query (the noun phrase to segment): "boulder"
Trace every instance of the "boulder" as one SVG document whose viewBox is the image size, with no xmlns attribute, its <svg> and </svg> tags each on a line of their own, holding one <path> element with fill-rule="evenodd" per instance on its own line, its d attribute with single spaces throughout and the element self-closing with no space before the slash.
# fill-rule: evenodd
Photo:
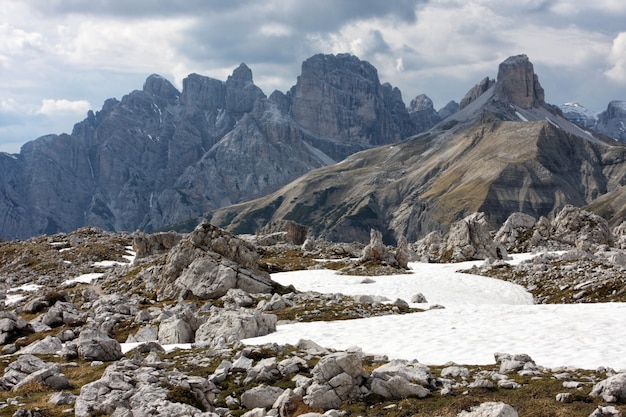
<svg viewBox="0 0 626 417">
<path fill-rule="evenodd" d="M 277 387 L 269 386 L 262 384 L 245 391 L 241 396 L 241 402 L 244 407 L 248 409 L 261 408 L 267 409 L 272 407 L 275 402 L 284 391 L 284 389 Z"/>
<path fill-rule="evenodd" d="M 20 354 L 55 354 L 62 349 L 62 341 L 58 337 L 52 336 L 48 336 L 43 339 L 34 342 L 20 350 Z"/>
<path fill-rule="evenodd" d="M 219 299 L 223 302 L 224 308 L 237 309 L 241 307 L 249 307 L 254 306 L 255 302 L 251 296 L 245 291 L 241 289 L 236 288 L 232 288 L 227 291 L 227 293 Z"/>
<path fill-rule="evenodd" d="M 128 343 L 145 342 L 149 342 L 159 340 L 159 327 L 152 325 L 145 325 L 140 328 L 134 335 L 129 335 L 126 341 Z"/>
<path fill-rule="evenodd" d="M 394 266 L 398 264 L 394 255 L 383 242 L 381 232 L 372 228 L 370 231 L 370 243 L 363 248 L 361 256 L 359 259 L 360 264 L 370 261 L 379 261 Z"/>
<path fill-rule="evenodd" d="M 76 395 L 65 391 L 60 391 L 62 392 L 57 392 L 51 395 L 48 402 L 57 405 L 71 405 L 75 403 L 76 399 Z"/>
<path fill-rule="evenodd" d="M 372 371 L 372 377 L 385 380 L 395 376 L 400 376 L 409 381 L 424 386 L 430 386 L 433 380 L 429 367 L 415 360 L 411 361 L 395 359 L 377 368 Z"/>
<path fill-rule="evenodd" d="M 622 221 L 619 225 L 614 228 L 612 232 L 614 237 L 614 246 L 619 249 L 626 249 L 626 221 Z"/>
<path fill-rule="evenodd" d="M 481 404 L 477 407 L 473 407 L 471 411 L 463 411 L 456 416 L 458 417 L 518 417 L 517 411 L 511 406 L 501 402 L 487 402 Z"/>
<path fill-rule="evenodd" d="M 372 380 L 370 389 L 373 394 L 379 395 L 386 399 L 402 399 L 412 397 L 422 398 L 430 395 L 430 390 L 420 385 L 411 382 L 398 374 L 387 379 L 375 378 Z"/>
<path fill-rule="evenodd" d="M 532 232 L 536 222 L 535 218 L 527 214 L 519 212 L 516 212 L 511 214 L 497 232 L 494 238 L 495 242 L 503 246 L 508 252 L 513 252 L 527 249 L 526 241 L 532 236 Z"/>
<path fill-rule="evenodd" d="M 620 401 L 626 401 L 626 373 L 619 373 L 595 384 L 589 396 L 596 397 L 601 397 L 604 401 L 613 403 Z"/>
<path fill-rule="evenodd" d="M 79 357 L 86 360 L 99 361 L 114 361 L 120 359 L 123 355 L 121 350 L 121 346 L 119 342 L 109 337 L 107 334 L 95 329 L 84 329 L 80 334 L 77 344 Z"/>
<path fill-rule="evenodd" d="M 235 310 L 229 310 L 214 308 L 208 320 L 197 329 L 195 336 L 196 343 L 205 344 L 216 346 L 221 343 L 230 343 L 244 339 L 253 337 L 262 336 L 276 331 L 276 327 L 277 317 L 272 314 L 262 313 L 257 310 L 249 310 L 245 309 Z"/>
<path fill-rule="evenodd" d="M 312 384 L 306 389 L 306 394 L 303 398 L 306 404 L 315 409 L 322 409 L 326 410 L 339 407 L 343 401 L 354 398 L 358 398 L 361 394 L 360 388 L 367 377 L 362 368 L 362 353 L 358 351 L 352 352 L 340 352 L 332 353 L 321 358 L 312 371 Z"/>
<path fill-rule="evenodd" d="M 164 253 L 168 251 L 172 248 L 182 239 L 182 235 L 173 231 L 149 234 L 137 231 L 133 236 L 133 250 L 135 251 L 137 259 L 152 255 Z"/>
<path fill-rule="evenodd" d="M 444 239 L 441 233 L 437 231 L 434 231 L 429 233 L 423 238 L 414 243 L 411 247 L 415 255 L 416 260 L 423 262 L 438 262 L 440 259 L 442 247 L 444 243 Z"/>
<path fill-rule="evenodd" d="M 443 261 L 449 261 L 458 262 L 481 259 L 501 259 L 506 257 L 506 251 L 494 242 L 491 236 L 491 232 L 484 213 L 474 213 L 461 220 L 452 224 L 447 236 L 445 247 L 443 247 L 441 256 Z"/>
<path fill-rule="evenodd" d="M 54 364 L 48 363 L 37 357 L 30 354 L 24 354 L 19 356 L 16 360 L 8 365 L 5 370 L 4 375 L 0 380 L 0 390 L 8 391 L 16 385 L 25 379 L 29 375 L 44 370 L 53 366 L 59 366 Z"/>
<path fill-rule="evenodd" d="M 194 340 L 194 332 L 191 324 L 184 319 L 176 316 L 173 316 L 162 321 L 159 326 L 157 338 L 160 344 L 169 344 L 192 343 Z"/>
<path fill-rule="evenodd" d="M 620 417 L 623 415 L 622 414 L 616 407 L 612 406 L 599 406 L 588 416 L 591 417 Z"/>
<path fill-rule="evenodd" d="M 58 301 L 45 313 L 37 319 L 50 327 L 56 327 L 64 325 L 74 326 L 81 322 L 81 315 L 75 306 L 70 302 Z"/>
<path fill-rule="evenodd" d="M 14 313 L 6 311 L 0 311 L 0 345 L 4 345 L 13 341 L 19 337 L 21 333 L 28 332 L 32 332 L 32 329 L 26 321 L 21 317 L 19 317 Z"/>
<path fill-rule="evenodd" d="M 525 354 L 515 354 L 499 353 L 495 353 L 494 355 L 496 363 L 500 365 L 499 373 L 504 374 L 515 371 L 519 371 L 525 369 L 536 369 L 536 364 L 529 355 Z"/>
<path fill-rule="evenodd" d="M 62 390 L 72 388 L 66 376 L 61 373 L 61 367 L 57 364 L 52 364 L 45 368 L 29 374 L 12 387 L 12 391 L 19 391 L 24 386 L 32 382 L 39 382 L 55 390 Z"/>
<path fill-rule="evenodd" d="M 257 230 L 256 234 L 257 236 L 257 243 L 264 246 L 268 246 L 261 237 L 279 234 L 284 237 L 279 241 L 290 243 L 296 245 L 303 245 L 307 237 L 310 228 L 289 220 L 281 220 L 279 221 L 273 221 L 267 224 L 263 227 Z"/>
</svg>

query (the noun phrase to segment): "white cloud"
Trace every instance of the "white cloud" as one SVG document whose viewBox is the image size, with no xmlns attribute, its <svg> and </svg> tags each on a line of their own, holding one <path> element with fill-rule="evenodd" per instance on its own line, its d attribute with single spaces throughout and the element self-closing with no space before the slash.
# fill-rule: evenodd
<svg viewBox="0 0 626 417">
<path fill-rule="evenodd" d="M 395 62 L 395 67 L 398 72 L 403 72 L 404 70 L 404 66 L 402 57 L 398 57 Z"/>
<path fill-rule="evenodd" d="M 611 67 L 605 74 L 610 79 L 617 82 L 626 84 L 626 32 L 621 32 L 613 41 L 612 47 L 608 59 Z"/>
<path fill-rule="evenodd" d="M 91 107 L 90 103 L 85 100 L 80 100 L 72 101 L 65 99 L 44 99 L 40 108 L 37 113 L 48 115 L 65 114 L 71 114 L 84 115 Z"/>
<path fill-rule="evenodd" d="M 88 20 L 80 19 L 70 22 L 68 26 L 60 27 L 58 31 L 59 37 L 55 45 L 55 52 L 61 57 L 82 68 L 107 69 L 124 72 L 138 71 L 150 73 L 172 68 L 181 58 L 172 47 L 172 41 L 178 37 L 177 33 L 187 26 L 191 20 L 190 18 L 174 18 L 172 19 L 142 19 L 131 23 L 124 21 L 109 19 Z"/>
</svg>

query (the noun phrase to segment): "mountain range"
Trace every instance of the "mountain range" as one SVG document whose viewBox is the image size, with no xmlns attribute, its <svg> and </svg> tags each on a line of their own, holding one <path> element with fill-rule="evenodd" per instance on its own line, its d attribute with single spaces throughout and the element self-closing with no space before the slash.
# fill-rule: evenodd
<svg viewBox="0 0 626 417">
<path fill-rule="evenodd" d="M 512 212 L 523 212 L 536 217 L 549 216 L 567 204 L 584 207 L 602 196 L 607 200 L 595 207 L 614 223 L 621 221 L 624 209 L 618 205 L 623 199 L 626 180 L 626 147 L 624 143 L 584 128 L 566 119 L 557 107 L 545 103 L 543 89 L 527 55 L 512 56 L 500 64 L 496 81 L 486 78 L 470 90 L 461 102 L 460 110 L 424 133 L 398 143 L 357 153 L 337 164 L 310 172 L 278 191 L 260 199 L 214 211 L 208 219 L 237 233 L 250 233 L 261 224 L 282 219 L 294 221 L 311 227 L 314 234 L 329 240 L 351 240 L 366 242 L 371 228 L 381 231 L 386 242 L 393 243 L 403 236 L 412 241 L 432 231 L 444 230 L 452 223 L 474 212 L 484 212 L 492 225 L 501 224 Z"/>
<path fill-rule="evenodd" d="M 379 81 L 376 68 L 348 54 L 336 55 L 316 55 L 305 61 L 295 86 L 287 94 L 276 91 L 268 98 L 253 82 L 251 70 L 242 63 L 225 82 L 193 73 L 184 79 L 182 93 L 163 77 L 150 75 L 141 90 L 131 92 L 120 100 L 108 99 L 98 113 L 89 112 L 86 119 L 75 125 L 71 134 L 45 136 L 24 145 L 19 154 L 0 154 L 0 237 L 15 238 L 73 230 L 87 224 L 110 230 L 152 230 L 199 215 L 207 211 L 265 195 L 313 169 L 334 163 L 357 151 L 394 142 L 429 128 L 441 119 L 428 98 L 418 97 L 409 110 L 404 104 L 399 90 Z"/>
<path fill-rule="evenodd" d="M 579 103 L 566 103 L 559 106 L 565 117 L 586 128 L 592 129 L 598 132 L 622 141 L 626 141 L 626 102 L 617 100 L 613 100 L 608 105 L 606 110 L 596 115 Z"/>
<path fill-rule="evenodd" d="M 318 54 L 306 60 L 295 85 L 286 93 L 275 91 L 268 97 L 254 84 L 251 70 L 242 63 L 224 82 L 193 73 L 184 79 L 182 92 L 158 74 L 149 76 L 143 87 L 119 99 L 108 99 L 99 112 L 89 112 L 86 119 L 76 124 L 71 134 L 49 135 L 24 144 L 19 154 L 0 153 L 0 236 L 9 239 L 68 231 L 90 224 L 107 230 L 155 230 L 189 219 L 192 225 L 205 213 L 218 224 L 240 232 L 252 232 L 269 220 L 291 219 L 311 227 L 315 234 L 335 240 L 368 241 L 371 226 L 384 231 L 386 241 L 393 241 L 403 234 L 411 239 L 433 230 L 445 229 L 449 223 L 471 210 L 485 210 L 494 223 L 502 221 L 512 211 L 524 211 L 534 215 L 547 215 L 566 204 L 586 205 L 603 196 L 597 209 L 610 217 L 617 214 L 624 177 L 624 148 L 621 143 L 578 126 L 562 116 L 567 113 L 545 103 L 543 91 L 526 56 L 512 57 L 501 65 L 497 81 L 486 78 L 472 88 L 459 104 L 452 101 L 437 112 L 428 96 L 420 95 L 405 106 L 400 91 L 387 83 L 381 84 L 374 66 L 349 54 L 329 55 Z M 617 133 L 625 120 L 623 102 L 612 102 L 593 128 L 623 140 Z"/>
</svg>

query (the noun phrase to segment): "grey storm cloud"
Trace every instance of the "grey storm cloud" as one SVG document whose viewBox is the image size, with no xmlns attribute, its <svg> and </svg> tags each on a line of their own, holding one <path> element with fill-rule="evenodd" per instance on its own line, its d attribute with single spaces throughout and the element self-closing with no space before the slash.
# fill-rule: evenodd
<svg viewBox="0 0 626 417">
<path fill-rule="evenodd" d="M 302 61 L 317 53 L 351 53 L 375 65 L 381 80 L 401 89 L 405 102 L 425 92 L 439 108 L 451 100 L 459 101 L 474 84 L 486 76 L 495 77 L 498 64 L 511 55 L 526 53 L 534 64 L 549 101 L 554 104 L 577 100 L 592 110 L 602 111 L 611 99 L 624 99 L 626 80 L 626 3 L 622 0 L 598 0 L 583 2 L 576 0 L 520 0 L 515 2 L 494 0 L 319 0 L 314 2 L 297 0 L 167 0 L 6 0 L 0 14 L 0 146 L 0 151 L 17 150 L 2 144 L 29 140 L 44 134 L 71 131 L 72 125 L 86 116 L 77 104 L 87 102 L 97 111 L 106 98 L 123 96 L 134 89 L 140 89 L 148 74 L 159 73 L 181 88 L 182 79 L 192 72 L 224 80 L 242 61 L 252 69 L 255 83 L 268 95 L 275 89 L 285 91 L 295 84 Z M 62 103 L 67 113 L 41 116 L 45 103 Z"/>
</svg>

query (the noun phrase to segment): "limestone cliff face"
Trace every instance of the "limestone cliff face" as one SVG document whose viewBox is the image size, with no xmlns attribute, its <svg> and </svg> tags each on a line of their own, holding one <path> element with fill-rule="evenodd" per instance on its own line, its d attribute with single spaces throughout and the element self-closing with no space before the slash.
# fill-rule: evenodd
<svg viewBox="0 0 626 417">
<path fill-rule="evenodd" d="M 539 83 L 537 75 L 534 72 L 533 66 L 526 55 L 517 55 L 507 59 L 499 65 L 496 87 L 496 97 L 503 100 L 507 100 L 515 105 L 526 109 L 534 107 L 538 107 L 544 104 L 544 91 Z"/>
<path fill-rule="evenodd" d="M 330 240 L 368 242 L 370 228 L 380 230 L 386 243 L 392 243 L 404 236 L 413 241 L 433 231 L 443 231 L 456 221 L 474 212 L 484 212 L 491 226 L 502 224 L 512 212 L 523 212 L 536 218 L 553 215 L 566 205 L 583 206 L 591 203 L 603 195 L 619 193 L 626 181 L 626 146 L 591 134 L 562 117 L 552 106 L 543 103 L 543 91 L 526 57 L 513 57 L 502 64 L 495 84 L 486 79 L 473 89 L 464 107 L 426 133 L 396 144 L 373 149 L 348 158 L 340 164 L 313 171 L 265 198 L 211 213 L 210 220 L 243 233 L 252 222 L 291 220 L 310 227 L 313 233 Z M 618 199 L 614 198 L 604 206 L 616 207 Z"/>
<path fill-rule="evenodd" d="M 373 146 L 396 142 L 415 132 L 399 91 L 388 84 L 381 85 L 376 68 L 370 64 L 348 54 L 330 55 L 319 54 L 308 59 L 302 65 L 302 73 L 298 78 L 297 83 L 288 93 L 290 115 L 296 123 L 315 135 L 332 140 L 356 145 L 363 149 Z M 339 160 L 348 155 L 334 153 L 329 156 Z"/>
<path fill-rule="evenodd" d="M 72 230 L 85 225 L 97 226 L 107 230 L 155 230 L 165 225 L 182 221 L 214 209 L 265 195 L 309 171 L 335 162 L 353 153 L 379 144 L 397 141 L 416 133 L 398 90 L 379 82 L 375 67 L 352 56 L 319 55 L 307 61 L 297 85 L 287 94 L 276 92 L 268 98 L 254 83 L 251 70 L 242 63 L 224 82 L 193 73 L 184 79 L 181 93 L 163 77 L 150 75 L 141 90 L 133 91 L 120 100 L 108 99 L 99 112 L 89 112 L 86 119 L 76 124 L 71 134 L 49 135 L 25 144 L 18 155 L 0 154 L 0 236 L 7 239 Z"/>
</svg>

